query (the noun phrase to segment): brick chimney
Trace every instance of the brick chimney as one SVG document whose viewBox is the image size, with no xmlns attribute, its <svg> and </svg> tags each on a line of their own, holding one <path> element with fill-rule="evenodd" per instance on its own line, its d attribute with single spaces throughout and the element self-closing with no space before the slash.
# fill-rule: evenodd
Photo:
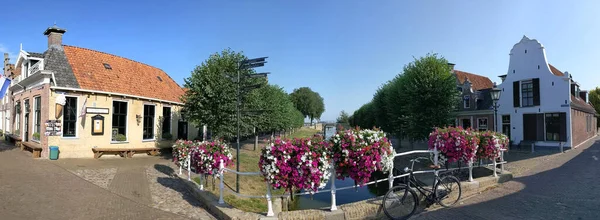
<svg viewBox="0 0 600 220">
<path fill-rule="evenodd" d="M 58 27 L 57 27 L 55 23 L 53 26 L 48 28 L 44 31 L 44 35 L 48 36 L 48 48 L 54 47 L 61 48 L 62 48 L 62 37 L 66 30 Z"/>
<path fill-rule="evenodd" d="M 452 72 L 454 69 L 455 64 L 453 63 L 449 63 L 447 64 L 450 68 Z"/>
<path fill-rule="evenodd" d="M 579 97 L 584 101 L 587 103 L 587 95 L 588 91 L 583 90 L 579 92 Z"/>
</svg>

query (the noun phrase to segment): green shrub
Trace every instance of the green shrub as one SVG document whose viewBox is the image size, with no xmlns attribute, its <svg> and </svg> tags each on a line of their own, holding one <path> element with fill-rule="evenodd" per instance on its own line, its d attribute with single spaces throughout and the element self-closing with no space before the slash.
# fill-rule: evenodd
<svg viewBox="0 0 600 220">
<path fill-rule="evenodd" d="M 173 136 L 171 133 L 165 133 L 163 134 L 162 135 L 162 139 L 165 140 L 172 140 Z"/>
<path fill-rule="evenodd" d="M 116 137 L 116 141 L 125 141 L 127 140 L 126 136 L 122 134 L 118 134 Z"/>
<path fill-rule="evenodd" d="M 15 130 L 13 134 L 17 136 L 20 136 L 20 130 Z"/>
<path fill-rule="evenodd" d="M 40 133 L 36 133 L 38 132 L 35 133 L 32 135 L 35 140 L 40 140 Z"/>
</svg>

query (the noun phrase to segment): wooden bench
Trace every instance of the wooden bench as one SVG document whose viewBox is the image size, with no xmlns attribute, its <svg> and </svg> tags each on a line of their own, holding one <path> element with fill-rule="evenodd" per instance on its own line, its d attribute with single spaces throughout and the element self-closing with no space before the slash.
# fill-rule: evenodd
<svg viewBox="0 0 600 220">
<path fill-rule="evenodd" d="M 92 148 L 92 150 L 94 153 L 94 158 L 98 159 L 99 158 L 105 153 L 111 153 L 121 155 L 119 156 L 124 157 L 128 155 L 128 153 L 129 149 L 123 148 Z"/>
<path fill-rule="evenodd" d="M 22 142 L 21 145 L 21 150 L 30 149 L 31 149 L 32 154 L 33 158 L 40 158 L 41 156 L 42 148 L 40 145 L 40 144 L 33 142 Z"/>
<path fill-rule="evenodd" d="M 23 149 L 21 144 L 22 140 L 21 138 L 15 135 L 11 134 L 9 136 L 8 134 L 9 141 L 13 142 L 14 140 L 15 144 L 15 147 L 19 147 L 19 148 Z"/>
<path fill-rule="evenodd" d="M 146 153 L 149 155 L 154 156 L 158 155 L 160 150 L 159 148 L 152 147 L 150 148 L 134 148 L 129 150 L 128 157 L 131 158 L 132 158 L 133 155 L 137 153 Z"/>
</svg>

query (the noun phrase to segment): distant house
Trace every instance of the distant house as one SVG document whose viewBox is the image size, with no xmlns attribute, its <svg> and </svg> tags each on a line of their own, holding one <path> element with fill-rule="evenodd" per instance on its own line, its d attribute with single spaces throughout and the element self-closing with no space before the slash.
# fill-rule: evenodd
<svg viewBox="0 0 600 220">
<path fill-rule="evenodd" d="M 545 47 L 535 39 L 530 39 L 524 36 L 521 41 L 514 45 L 510 52 L 510 60 L 507 74 L 500 76 L 503 82 L 498 87 L 503 91 L 499 101 L 498 117 L 497 122 L 502 124 L 503 132 L 509 134 L 510 138 L 515 144 L 524 143 L 533 143 L 539 146 L 558 146 L 562 142 L 567 147 L 576 147 L 587 140 L 597 135 L 596 120 L 597 113 L 587 100 L 587 91 L 580 90 L 579 85 L 568 72 L 562 72 L 547 62 Z"/>
<path fill-rule="evenodd" d="M 16 68 L 10 75 L 13 79 L 10 90 L 12 102 L 11 131 L 22 138 L 23 142 L 42 148 L 42 157 L 48 157 L 48 146 L 59 146 L 61 158 L 78 157 L 93 157 L 92 148 L 143 148 L 160 146 L 168 148 L 174 139 L 192 139 L 197 136 L 197 129 L 187 123 L 182 110 L 183 104 L 179 99 L 185 92 L 172 78 L 159 68 L 122 57 L 98 51 L 74 46 L 63 45 L 62 38 L 66 30 L 54 26 L 45 30 L 44 35 L 48 36 L 48 49 L 42 53 L 21 50 L 15 64 Z"/>
<path fill-rule="evenodd" d="M 452 73 L 456 78 L 457 89 L 459 89 L 461 101 L 455 114 L 456 116 L 455 125 L 465 128 L 471 128 L 478 131 L 494 130 L 494 119 L 492 101 L 490 92 L 493 85 L 492 81 L 487 77 L 466 72 L 457 70 L 454 69 L 454 64 L 449 64 L 452 70 Z"/>
</svg>

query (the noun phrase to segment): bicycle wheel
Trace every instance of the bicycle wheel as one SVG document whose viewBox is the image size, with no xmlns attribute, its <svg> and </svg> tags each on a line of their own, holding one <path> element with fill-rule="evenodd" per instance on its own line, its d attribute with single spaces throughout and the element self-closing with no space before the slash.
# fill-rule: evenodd
<svg viewBox="0 0 600 220">
<path fill-rule="evenodd" d="M 436 200 L 438 204 L 444 207 L 450 207 L 456 204 L 459 200 L 461 196 L 462 191 L 461 190 L 460 181 L 456 177 L 448 175 L 441 178 L 438 182 L 435 188 L 435 192 Z"/>
<path fill-rule="evenodd" d="M 383 199 L 383 208 L 385 215 L 391 219 L 396 220 L 403 220 L 407 219 L 412 216 L 415 212 L 419 202 L 416 192 L 405 185 L 400 185 L 392 188 L 386 193 Z"/>
</svg>

